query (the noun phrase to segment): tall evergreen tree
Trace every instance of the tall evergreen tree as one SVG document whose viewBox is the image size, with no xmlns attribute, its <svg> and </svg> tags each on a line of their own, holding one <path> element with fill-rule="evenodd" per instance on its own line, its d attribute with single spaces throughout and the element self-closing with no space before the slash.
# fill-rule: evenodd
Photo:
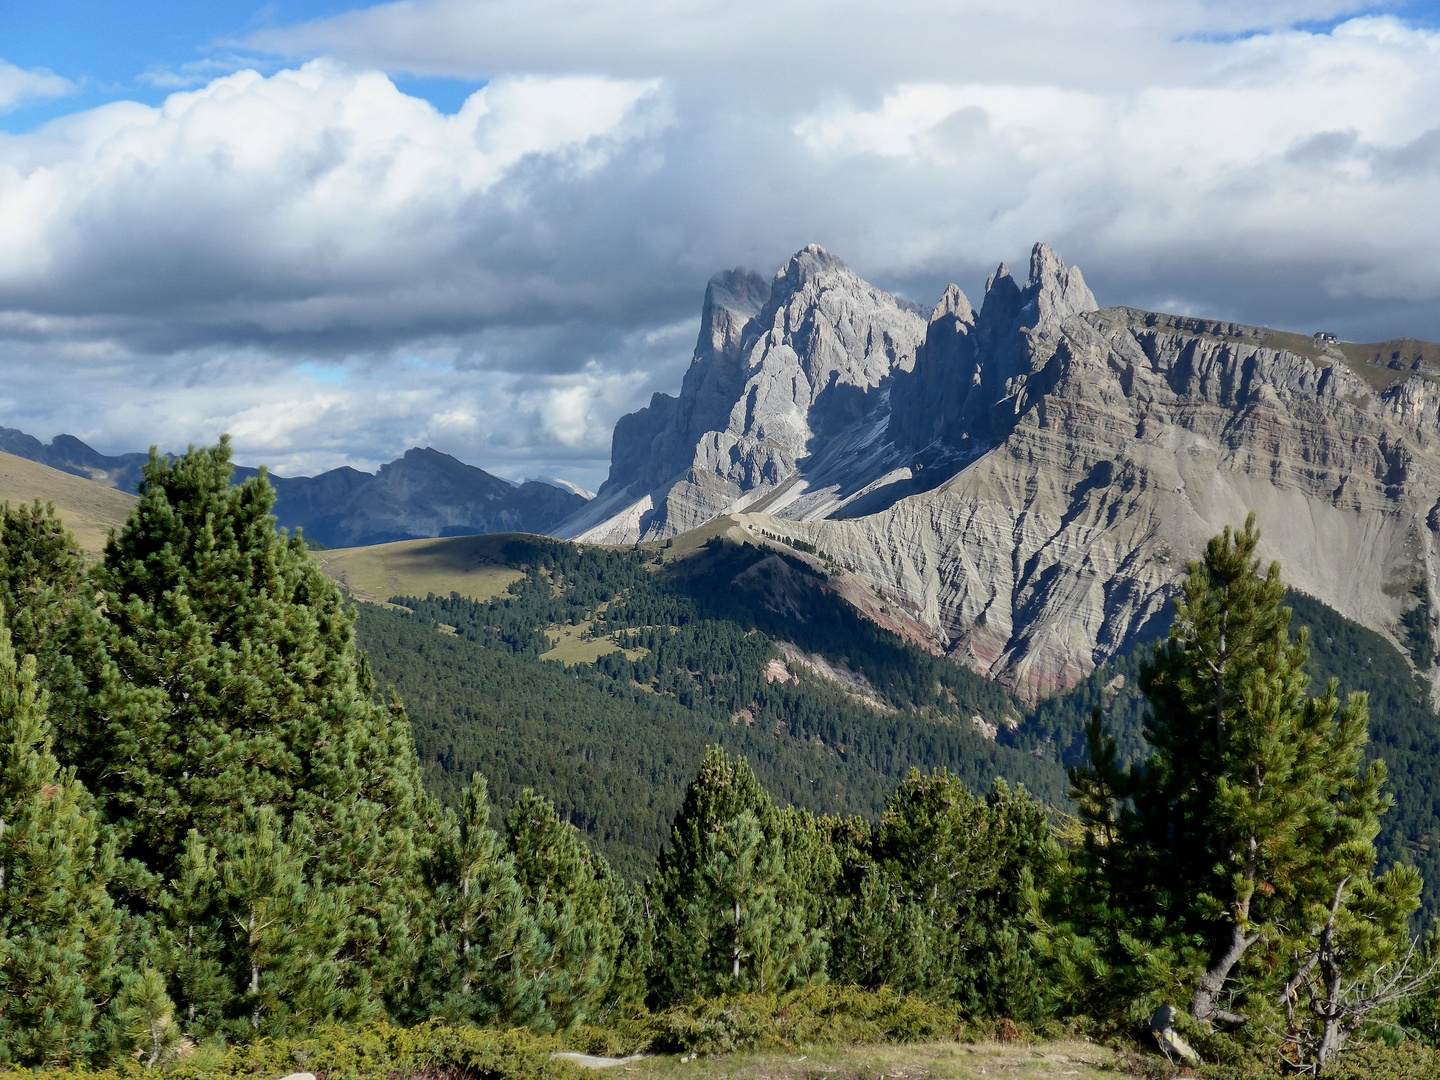
<svg viewBox="0 0 1440 1080">
<path fill-rule="evenodd" d="M 551 803 L 526 788 L 506 816 L 506 845 L 514 861 L 516 878 L 543 944 L 545 960 L 542 984 L 546 1007 L 556 1026 L 565 1029 L 594 1017 L 614 990 L 623 931 L 617 917 L 612 878 L 601 865 L 604 858 L 589 851 L 573 826 L 559 819 Z"/>
<path fill-rule="evenodd" d="M 367 665 L 355 649 L 353 621 L 335 585 L 321 574 L 299 537 L 279 534 L 270 512 L 275 496 L 263 474 L 231 487 L 228 442 L 169 461 L 153 453 L 144 470 L 140 501 L 123 530 L 111 540 L 95 576 L 105 623 L 103 669 L 89 674 L 96 691 L 84 703 L 75 763 L 98 792 L 130 855 L 164 881 L 180 881 L 191 830 L 210 848 L 226 853 L 252 831 L 255 811 L 272 807 L 282 832 L 302 815 L 309 830 L 306 853 L 309 886 L 347 914 L 336 935 L 342 1002 L 358 997 L 396 1010 L 412 991 L 423 891 L 420 872 L 436 810 L 421 788 L 411 732 L 402 708 L 377 703 Z"/>
<path fill-rule="evenodd" d="M 56 514 L 53 504 L 43 504 L 37 499 L 32 505 L 0 510 L 0 595 L 12 633 L 12 644 L 19 654 L 35 656 L 37 678 L 49 697 L 48 718 L 57 738 L 56 752 L 62 759 L 73 761 L 85 756 L 73 745 L 78 733 L 80 713 L 95 687 L 93 677 L 104 665 L 97 658 L 103 630 L 95 612 L 95 600 L 83 552 Z"/>
<path fill-rule="evenodd" d="M 671 846 L 662 855 L 653 888 L 656 917 L 656 965 L 652 981 L 652 993 L 660 1002 L 750 990 L 775 992 L 824 975 L 828 944 L 821 928 L 806 924 L 806 902 L 787 863 L 783 819 L 742 758 L 732 762 L 720 747 L 708 747 L 698 778 L 691 784 L 671 831 Z"/>
<path fill-rule="evenodd" d="M 100 1063 L 127 1049 L 109 1014 L 123 972 L 118 921 L 106 890 L 115 861 L 88 796 L 69 769 L 62 771 L 51 750 L 45 695 L 38 687 L 34 657 L 17 662 L 9 631 L 0 618 L 0 1063 L 30 1066 Z"/>
<path fill-rule="evenodd" d="M 336 955 L 343 938 L 345 916 L 337 891 L 318 887 L 307 864 L 314 840 L 305 815 L 297 815 L 285 829 L 272 807 L 263 807 L 248 815 L 241 832 L 226 834 L 222 850 L 212 850 L 195 831 L 190 834 L 162 933 L 185 1007 L 197 1032 L 228 1031 L 241 1035 L 294 1035 L 325 1021 L 366 1019 L 376 1006 L 351 983 L 343 983 Z"/>
<path fill-rule="evenodd" d="M 514 861 L 488 822 L 490 810 L 484 778 L 477 773 L 462 796 L 459 814 L 445 812 L 431 868 L 432 903 L 429 910 L 433 921 L 426 936 L 427 948 L 417 1000 L 430 1016 L 452 1021 L 529 1025 L 542 1029 L 554 1025 L 545 1003 L 545 975 L 551 952 L 537 927 L 515 875 Z"/>
<path fill-rule="evenodd" d="M 1240 533 L 1229 530 L 1209 541 L 1203 561 L 1190 563 L 1171 636 L 1157 648 L 1141 679 L 1151 709 L 1146 736 L 1154 750 L 1144 762 L 1124 771 L 1098 717 L 1090 728 L 1091 765 L 1073 774 L 1086 825 L 1084 880 L 1099 937 L 1096 961 L 1103 967 L 1127 966 L 1143 954 L 1165 958 L 1148 972 L 1148 980 L 1188 986 L 1190 1011 L 1200 1021 L 1242 1021 L 1231 1002 L 1246 1010 L 1272 1007 L 1281 956 L 1303 954 L 1337 898 L 1385 896 L 1403 909 L 1413 889 L 1399 876 L 1370 888 L 1379 818 L 1388 806 L 1383 762 L 1362 766 L 1368 719 L 1365 696 L 1357 693 L 1341 708 L 1333 684 L 1318 698 L 1308 694 L 1306 633 L 1291 644 L 1278 563 L 1261 572 L 1253 513 Z M 1234 976 L 1244 969 L 1250 1002 L 1243 1002 Z"/>
</svg>

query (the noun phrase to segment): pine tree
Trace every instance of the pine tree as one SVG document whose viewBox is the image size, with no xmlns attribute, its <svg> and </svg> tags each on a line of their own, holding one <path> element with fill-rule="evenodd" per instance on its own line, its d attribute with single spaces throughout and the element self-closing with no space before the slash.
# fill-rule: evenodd
<svg viewBox="0 0 1440 1080">
<path fill-rule="evenodd" d="M 526 788 L 506 816 L 506 845 L 514 862 L 516 878 L 546 955 L 542 985 L 546 1008 L 558 1028 L 566 1029 L 595 1017 L 614 988 L 622 930 L 617 920 L 611 878 L 602 868 L 603 858 L 589 851 L 573 826 L 559 820 L 551 803 Z"/>
<path fill-rule="evenodd" d="M 429 1016 L 451 1021 L 529 1025 L 541 1030 L 554 1026 L 545 1006 L 545 967 L 551 956 L 516 880 L 514 862 L 489 824 L 489 809 L 485 779 L 476 773 L 462 797 L 459 815 L 446 811 L 431 868 L 433 896 L 430 911 L 433 922 L 426 937 L 427 949 L 417 1001 L 424 1003 Z"/>
<path fill-rule="evenodd" d="M 69 770 L 62 771 L 52 753 L 45 694 L 38 688 L 34 657 L 17 662 L 8 630 L 0 616 L 0 1061 L 10 1065 L 47 1066 L 105 1062 L 128 1048 L 109 1022 L 108 1007 L 123 973 L 118 922 L 106 889 L 115 861 L 88 795 Z"/>
<path fill-rule="evenodd" d="M 860 884 L 859 899 L 846 924 L 840 948 L 850 977 L 865 986 L 885 985 L 961 1005 L 974 1014 L 1037 1019 L 1048 1009 L 1036 943 L 1041 896 L 1058 860 L 1043 807 L 998 780 L 987 799 L 976 799 L 954 776 L 943 770 L 926 776 L 914 770 L 892 797 L 871 841 L 871 863 Z"/>
<path fill-rule="evenodd" d="M 719 747 L 710 747 L 672 827 L 671 846 L 662 854 L 652 892 L 656 911 L 656 962 L 651 991 L 660 1002 L 746 990 L 775 992 L 824 975 L 828 946 L 823 930 L 805 923 L 806 903 L 786 862 L 782 819 L 742 758 L 732 762 Z"/>
<path fill-rule="evenodd" d="M 306 878 L 345 918 L 336 929 L 340 992 L 327 1000 L 347 1003 L 330 1020 L 353 1014 L 358 999 L 399 1012 L 412 992 L 424 895 L 420 874 L 437 810 L 421 789 L 412 736 L 402 708 L 376 703 L 368 667 L 355 649 L 353 619 L 334 584 L 321 574 L 299 537 L 280 534 L 270 513 L 275 495 L 263 475 L 231 487 L 228 442 L 168 462 L 152 453 L 131 519 L 109 545 L 95 577 L 106 625 L 101 670 L 87 673 L 96 690 L 87 700 L 80 724 L 80 774 L 97 789 L 129 855 L 163 881 L 180 882 L 191 831 L 227 859 L 254 833 L 256 811 L 270 807 L 281 835 L 303 817 L 307 829 Z M 244 934 L 230 926 L 227 949 Z"/>
<path fill-rule="evenodd" d="M 1159 958 L 1128 992 L 1164 993 L 1188 985 L 1191 1014 L 1201 1021 L 1243 1021 L 1230 1002 L 1248 1009 L 1274 1008 L 1284 956 L 1303 957 L 1323 930 L 1325 911 L 1354 909 L 1349 898 L 1387 896 L 1389 932 L 1361 950 L 1373 960 L 1393 947 L 1395 933 L 1413 908 L 1405 875 L 1371 883 L 1379 818 L 1388 806 L 1383 762 L 1362 766 L 1368 719 L 1365 695 L 1356 694 L 1341 708 L 1333 683 L 1318 698 L 1308 695 L 1306 634 L 1291 642 L 1278 563 L 1261 572 L 1253 513 L 1239 534 L 1227 529 L 1209 542 L 1203 561 L 1190 563 L 1171 634 L 1141 675 L 1151 712 L 1145 735 L 1154 749 L 1146 761 L 1124 771 L 1098 717 L 1090 726 L 1091 765 L 1073 774 L 1087 829 L 1082 876 L 1098 966 L 1111 972 L 1145 956 Z M 1249 1004 L 1240 1000 L 1234 975 L 1244 969 Z"/>
<path fill-rule="evenodd" d="M 648 990 L 648 978 L 654 955 L 655 934 L 649 899 L 643 883 L 633 885 L 625 881 L 605 859 L 599 860 L 599 877 L 610 898 L 610 903 L 619 938 L 614 969 L 609 986 L 598 1006 L 592 1023 L 603 1024 L 643 1010 Z"/>
<path fill-rule="evenodd" d="M 122 1028 L 146 1068 L 152 1068 L 181 1042 L 182 1034 L 174 1016 L 174 1005 L 167 992 L 164 978 L 156 969 L 147 966 L 123 975 L 121 990 L 117 1000 L 117 1008 Z"/>
<path fill-rule="evenodd" d="M 272 807 L 250 812 L 241 831 L 225 835 L 223 848 L 213 852 L 194 831 L 190 835 L 163 934 L 186 1008 L 193 1008 L 198 1030 L 279 1036 L 300 1033 L 324 1021 L 368 1019 L 375 1005 L 343 979 L 337 955 L 345 919 L 338 892 L 317 886 L 306 863 L 315 841 L 304 815 L 297 815 L 285 829 Z"/>
<path fill-rule="evenodd" d="M 42 505 L 38 499 L 32 505 L 0 510 L 0 600 L 6 611 L 16 652 L 36 657 L 39 685 L 47 691 L 49 721 L 57 737 L 56 753 L 71 763 L 86 755 L 75 743 L 79 733 L 79 715 L 94 687 L 92 676 L 104 667 L 98 657 L 103 629 L 95 614 L 95 602 L 83 552 L 56 514 L 53 504 Z"/>
</svg>

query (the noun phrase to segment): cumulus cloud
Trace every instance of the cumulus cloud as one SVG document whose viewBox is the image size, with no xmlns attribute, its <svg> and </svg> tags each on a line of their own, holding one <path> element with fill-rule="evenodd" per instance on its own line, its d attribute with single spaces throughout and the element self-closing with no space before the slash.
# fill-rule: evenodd
<svg viewBox="0 0 1440 1080">
<path fill-rule="evenodd" d="M 66 96 L 79 89 L 74 83 L 44 68 L 24 69 L 0 59 L 0 114 L 8 112 L 20 105 L 33 101 Z"/>
<path fill-rule="evenodd" d="M 151 79 L 209 79 L 155 108 L 124 102 L 66 117 L 27 135 L 0 137 L 0 353 L 10 377 L 0 421 L 48 434 L 67 429 L 114 450 L 235 434 L 242 455 L 293 472 L 343 463 L 370 466 L 427 443 L 508 475 L 562 474 L 593 488 L 603 476 L 613 420 L 660 389 L 674 391 L 689 355 L 705 278 L 737 263 L 768 272 L 804 242 L 822 242 L 878 284 L 930 301 L 953 279 L 972 293 L 998 258 L 1018 259 L 1040 238 L 1083 267 L 1102 300 L 1372 338 L 1440 335 L 1440 115 L 1440 35 L 1345 3 L 1305 2 L 898 0 L 895 4 L 671 0 L 410 0 L 257 35 L 233 46 L 292 66 L 271 74 L 174 70 Z M 394 75 L 450 75 L 485 83 L 453 116 L 396 89 Z"/>
</svg>

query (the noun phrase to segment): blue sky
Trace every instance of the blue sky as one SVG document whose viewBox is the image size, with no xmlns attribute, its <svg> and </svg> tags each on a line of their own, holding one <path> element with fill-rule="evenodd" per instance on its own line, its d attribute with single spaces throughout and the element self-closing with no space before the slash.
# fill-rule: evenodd
<svg viewBox="0 0 1440 1080">
<path fill-rule="evenodd" d="M 258 30 L 295 24 L 342 14 L 361 5 L 317 0 L 257 4 L 250 0 L 107 2 L 100 0 L 64 0 L 53 4 L 3 3 L 0 15 L 0 58 L 25 69 L 46 68 L 76 85 L 75 93 L 33 103 L 0 115 L 0 131 L 27 131 L 54 117 L 115 100 L 133 100 L 155 105 L 176 88 L 166 75 L 188 82 L 244 64 L 268 72 L 280 66 L 279 58 L 245 46 L 244 42 Z M 480 84 L 473 79 L 413 78 L 397 72 L 397 79 L 408 93 L 428 99 L 444 112 L 453 112 Z"/>
<path fill-rule="evenodd" d="M 1084 270 L 1100 301 L 1370 339 L 1440 336 L 1440 3 L 1367 5 L 1326 0 L 892 0 L 422 0 L 363 7 L 318 0 L 26 4 L 0 0 L 0 423 L 47 438 L 68 431 L 109 452 L 205 441 L 230 430 L 240 459 L 292 475 L 348 463 L 365 469 L 429 444 L 505 476 L 560 475 L 593 489 L 604 479 L 615 418 L 678 386 L 691 354 L 705 280 L 736 264 L 771 272 L 804 243 L 821 242 L 878 285 L 929 302 L 954 280 L 974 299 L 997 261 L 1022 265 L 1031 242 L 1043 239 Z"/>
</svg>

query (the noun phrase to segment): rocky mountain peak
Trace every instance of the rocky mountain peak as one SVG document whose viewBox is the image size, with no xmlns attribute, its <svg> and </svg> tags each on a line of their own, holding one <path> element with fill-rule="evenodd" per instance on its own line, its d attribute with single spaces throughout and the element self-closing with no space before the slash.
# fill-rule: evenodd
<svg viewBox="0 0 1440 1080">
<path fill-rule="evenodd" d="M 783 283 L 790 292 L 798 291 L 810 282 L 828 275 L 847 275 L 859 280 L 845 262 L 813 242 L 793 254 L 775 276 L 775 283 L 778 287 Z"/>
<path fill-rule="evenodd" d="M 1078 267 L 1067 267 L 1053 249 L 1042 243 L 1036 243 L 1031 252 L 1029 280 L 1025 290 L 1027 296 L 1033 293 L 1038 322 L 1056 325 L 1069 316 L 1098 310 L 1099 306 L 1087 285 Z"/>
<path fill-rule="evenodd" d="M 930 321 L 933 323 L 948 317 L 968 326 L 973 326 L 975 319 L 975 313 L 968 299 L 958 286 L 952 283 L 948 285 L 932 313 Z"/>
<path fill-rule="evenodd" d="M 814 244 L 794 254 L 769 283 L 737 269 L 711 280 L 695 358 L 677 399 L 664 395 L 617 423 L 611 477 L 597 498 L 559 532 L 612 543 L 673 535 L 726 513 L 785 527 L 930 629 L 939 648 L 1033 697 L 1071 685 L 1103 660 L 1164 626 L 1185 554 L 1253 508 L 1260 514 L 1268 556 L 1279 557 L 1296 586 L 1400 643 L 1419 618 L 1440 638 L 1434 598 L 1440 589 L 1440 379 L 1425 367 L 1428 346 L 1407 349 L 1406 381 L 1377 390 L 1373 364 L 1358 376 L 1343 349 L 1316 356 L 1308 337 L 1099 306 L 1080 272 L 1045 244 L 1034 245 L 1023 285 L 1003 263 L 988 279 L 978 314 L 958 286 L 947 287 L 935 308 L 918 310 L 865 283 L 837 258 Z M 1384 360 L 1400 350 L 1363 346 Z"/>
<path fill-rule="evenodd" d="M 1002 261 L 994 272 L 986 280 L 984 290 L 984 299 L 988 300 L 993 293 L 998 291 L 998 295 L 1004 295 L 1008 293 L 1015 293 L 1019 291 L 1019 287 L 1015 282 L 1006 263 Z"/>
<path fill-rule="evenodd" d="M 700 338 L 697 344 L 695 360 L 699 362 L 711 353 L 734 354 L 739 350 L 746 326 L 763 308 L 770 298 L 770 283 L 760 275 L 738 268 L 712 276 L 707 286 L 702 311 Z"/>
<path fill-rule="evenodd" d="M 909 372 L 926 331 L 926 316 L 862 280 L 840 259 L 813 243 L 792 255 L 768 284 L 740 269 L 718 275 L 708 284 L 697 350 L 677 398 L 656 394 L 649 407 L 622 418 L 615 430 L 610 474 L 597 501 L 572 523 L 570 534 L 594 540 L 673 535 L 726 511 L 794 485 L 804 462 L 839 461 L 841 443 L 853 450 L 883 436 L 889 403 L 883 388 L 896 372 Z M 957 290 L 956 311 L 970 308 Z"/>
</svg>

